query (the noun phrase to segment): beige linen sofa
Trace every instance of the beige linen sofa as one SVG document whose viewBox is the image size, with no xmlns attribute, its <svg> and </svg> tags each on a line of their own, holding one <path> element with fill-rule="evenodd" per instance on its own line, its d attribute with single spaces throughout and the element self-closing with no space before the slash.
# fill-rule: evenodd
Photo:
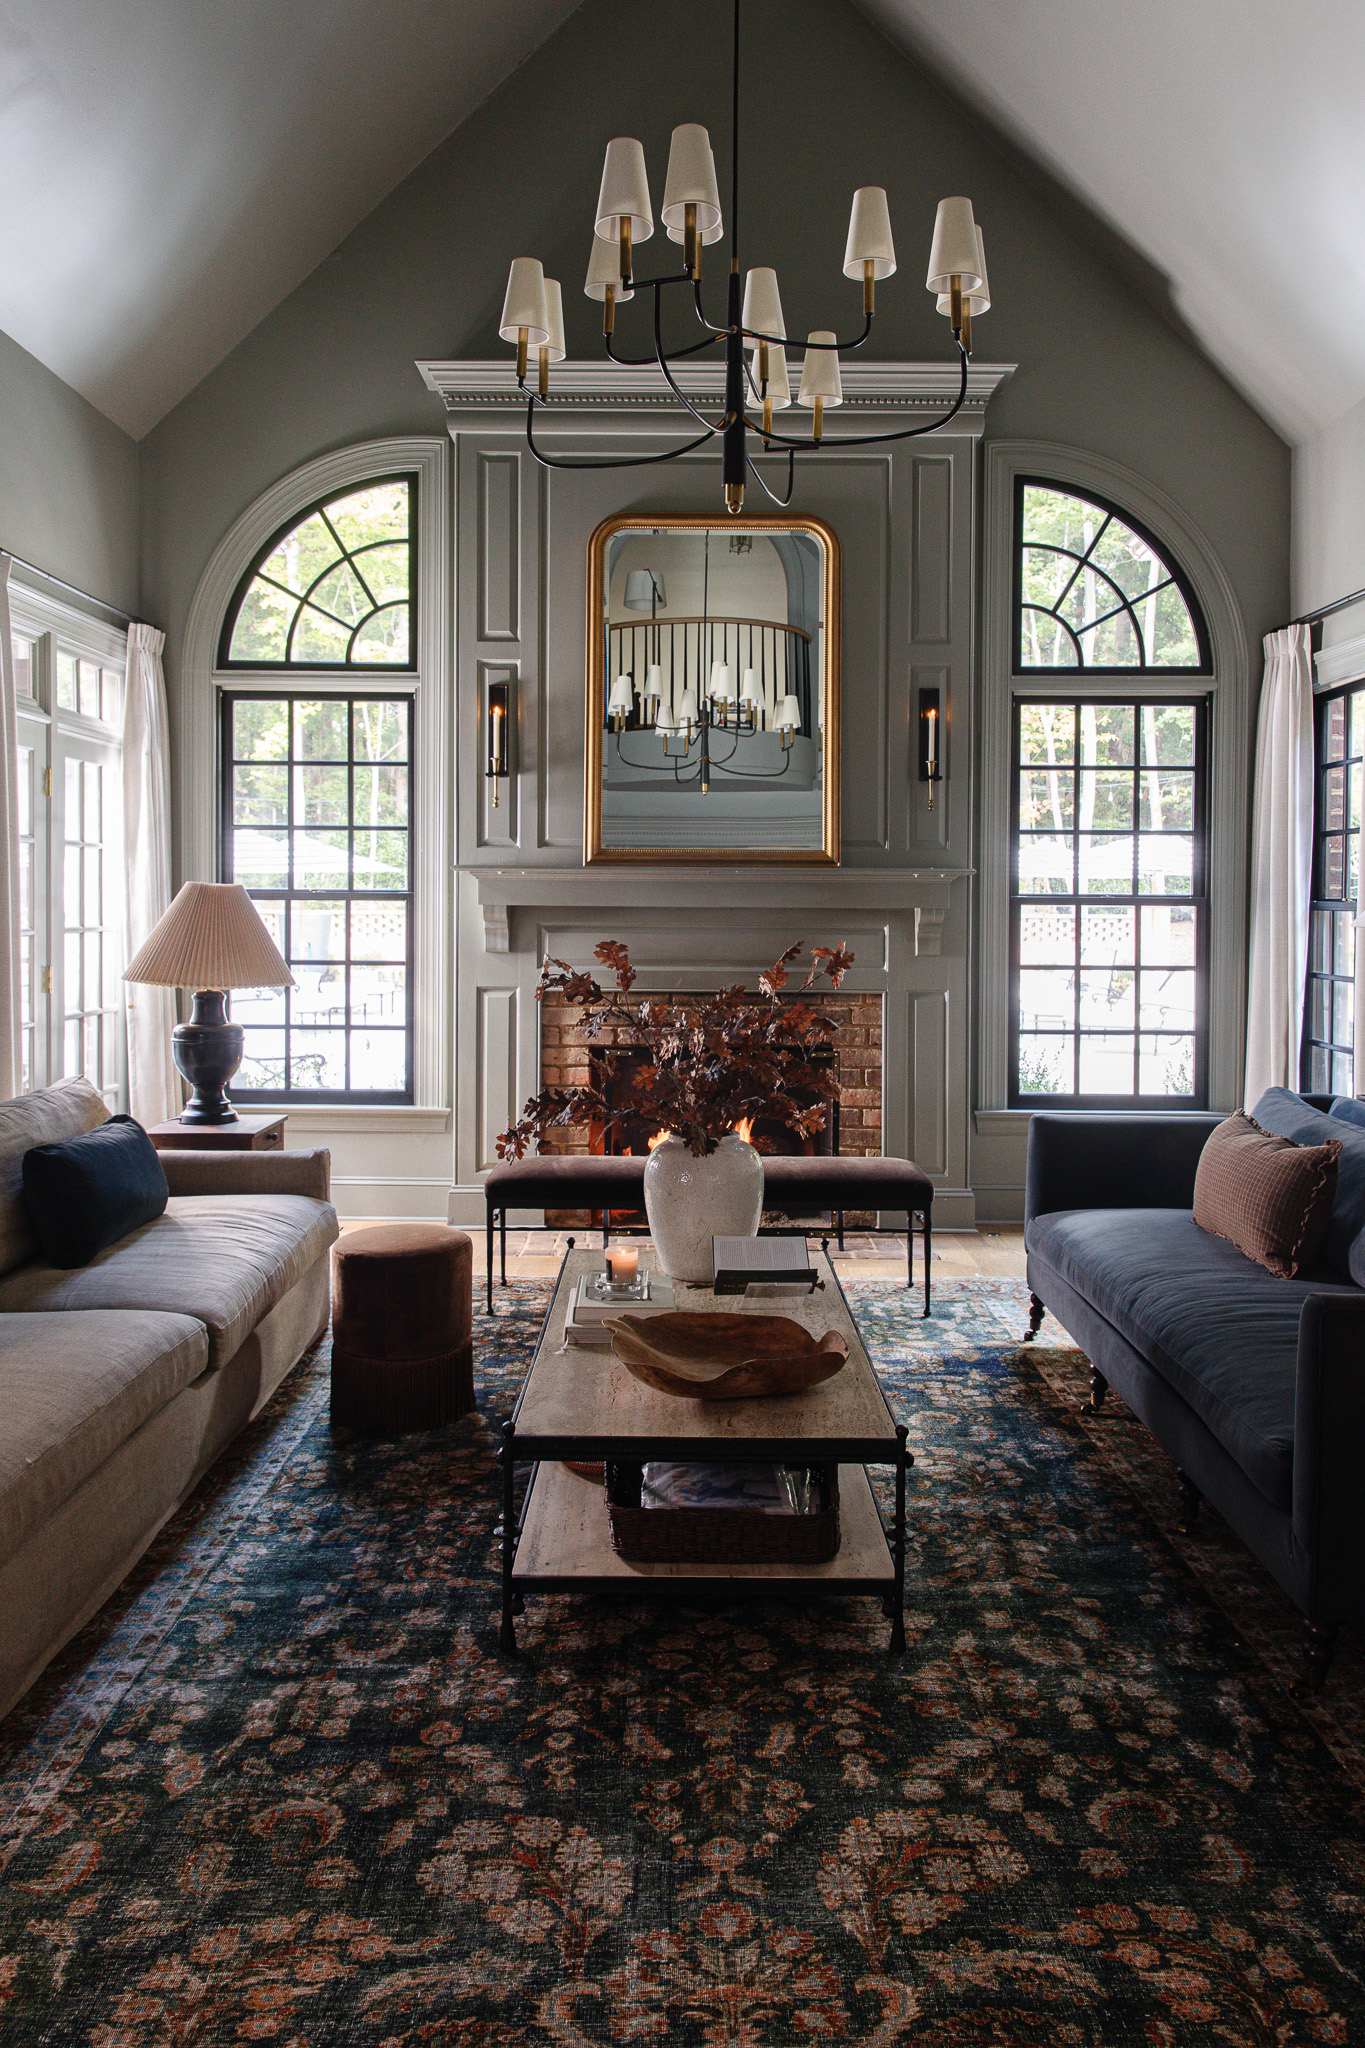
<svg viewBox="0 0 1365 2048">
<path fill-rule="evenodd" d="M 74 1271 L 45 1265 L 29 1225 L 20 1187 L 24 1151 L 91 1130 L 109 1114 L 102 1099 L 86 1081 L 74 1080 L 0 1104 L 0 1716 L 24 1693 L 58 1649 L 106 1600 L 175 1509 L 328 1325 L 330 1249 L 339 1229 L 329 1198 L 329 1153 L 183 1152 L 161 1154 L 171 1194 L 167 1211 Z"/>
</svg>

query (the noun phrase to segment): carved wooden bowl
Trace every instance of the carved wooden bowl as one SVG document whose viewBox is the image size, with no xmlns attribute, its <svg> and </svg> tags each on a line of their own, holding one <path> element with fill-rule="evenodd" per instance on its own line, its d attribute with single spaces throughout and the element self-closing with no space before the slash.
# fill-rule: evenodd
<svg viewBox="0 0 1365 2048">
<path fill-rule="evenodd" d="M 838 1373 L 848 1357 L 848 1341 L 832 1330 L 817 1340 L 801 1325 L 788 1317 L 720 1312 L 676 1312 L 643 1317 L 627 1315 L 607 1320 L 615 1353 L 635 1377 L 658 1392 L 701 1400 L 733 1400 L 798 1393 Z"/>
</svg>

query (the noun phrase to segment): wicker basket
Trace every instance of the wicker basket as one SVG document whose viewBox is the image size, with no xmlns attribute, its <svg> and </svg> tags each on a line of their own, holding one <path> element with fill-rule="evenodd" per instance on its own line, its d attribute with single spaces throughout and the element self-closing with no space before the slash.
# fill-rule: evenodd
<svg viewBox="0 0 1365 2048">
<path fill-rule="evenodd" d="M 837 1465 L 812 1466 L 820 1488 L 822 1506 L 806 1515 L 767 1514 L 750 1508 L 645 1508 L 641 1506 L 642 1464 L 607 1463 L 605 1484 L 611 1542 L 618 1555 L 632 1563 L 753 1564 L 815 1564 L 827 1562 L 837 1554 L 841 1543 Z"/>
</svg>

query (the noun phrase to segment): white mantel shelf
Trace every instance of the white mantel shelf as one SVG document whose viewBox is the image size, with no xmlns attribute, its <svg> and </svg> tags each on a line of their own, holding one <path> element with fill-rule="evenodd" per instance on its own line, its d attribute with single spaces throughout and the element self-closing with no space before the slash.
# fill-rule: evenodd
<svg viewBox="0 0 1365 2048">
<path fill-rule="evenodd" d="M 509 912 L 515 908 L 583 912 L 623 909 L 733 909 L 739 891 L 747 910 L 914 910 L 917 914 L 916 951 L 937 954 L 953 885 L 971 878 L 972 868 L 849 869 L 792 863 L 771 865 L 607 864 L 592 867 L 482 868 L 472 870 L 483 915 L 485 951 L 506 953 L 510 946 Z"/>
</svg>

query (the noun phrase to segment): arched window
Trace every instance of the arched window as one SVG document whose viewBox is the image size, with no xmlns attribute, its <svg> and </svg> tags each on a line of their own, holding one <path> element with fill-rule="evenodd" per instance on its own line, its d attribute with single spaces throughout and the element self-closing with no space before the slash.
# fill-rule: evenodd
<svg viewBox="0 0 1365 2048">
<path fill-rule="evenodd" d="M 1060 488 L 1039 478 L 1016 478 L 1015 569 L 1016 669 L 1041 674 L 1087 672 L 1169 675 L 1174 672 L 1208 673 L 1211 665 L 1208 630 L 1187 580 L 1134 520 L 1103 499 Z"/>
<path fill-rule="evenodd" d="M 272 667 L 410 669 L 415 638 L 415 480 L 401 476 L 368 481 L 309 509 L 271 537 L 241 581 L 225 615 L 218 666 L 227 669 Z"/>
</svg>

